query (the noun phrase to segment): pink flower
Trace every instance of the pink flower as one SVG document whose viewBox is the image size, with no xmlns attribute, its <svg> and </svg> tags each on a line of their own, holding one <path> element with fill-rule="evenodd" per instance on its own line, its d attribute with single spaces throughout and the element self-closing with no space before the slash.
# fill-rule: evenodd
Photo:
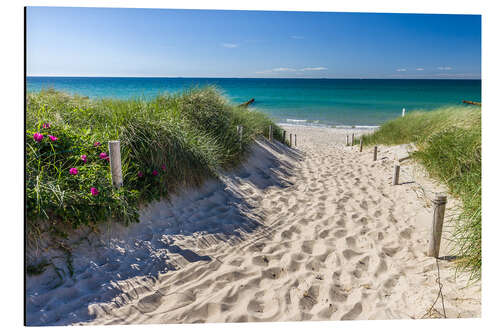
<svg viewBox="0 0 500 333">
<path fill-rule="evenodd" d="M 94 187 L 91 187 L 90 191 L 92 196 L 97 196 L 99 193 L 98 189 Z"/>
<path fill-rule="evenodd" d="M 52 141 L 56 141 L 59 139 L 57 137 L 50 135 L 49 136 L 50 140 Z"/>
<path fill-rule="evenodd" d="M 39 133 L 34 133 L 33 137 L 36 142 L 41 142 L 43 138 L 43 135 Z"/>
<path fill-rule="evenodd" d="M 143 174 L 140 170 L 138 173 L 138 177 L 141 178 L 143 177 Z"/>
<path fill-rule="evenodd" d="M 50 124 L 49 123 L 45 123 L 41 126 L 45 129 L 46 129 L 50 128 Z"/>
<path fill-rule="evenodd" d="M 153 170 L 152 174 L 153 176 L 157 176 L 158 175 L 158 171 L 157 170 Z"/>
<path fill-rule="evenodd" d="M 78 169 L 74 168 L 70 168 L 69 173 L 72 175 L 77 175 L 78 173 Z"/>
<path fill-rule="evenodd" d="M 108 155 L 104 152 L 103 152 L 99 154 L 99 157 L 102 159 L 109 159 Z"/>
<path fill-rule="evenodd" d="M 98 141 L 94 143 L 94 147 L 96 147 L 100 145 L 100 141 L 99 143 Z"/>
<path fill-rule="evenodd" d="M 81 160 L 85 163 L 87 163 L 87 155 L 81 155 Z"/>
<path fill-rule="evenodd" d="M 166 171 L 166 166 L 165 165 L 161 165 L 162 170 L 165 171 Z"/>
</svg>

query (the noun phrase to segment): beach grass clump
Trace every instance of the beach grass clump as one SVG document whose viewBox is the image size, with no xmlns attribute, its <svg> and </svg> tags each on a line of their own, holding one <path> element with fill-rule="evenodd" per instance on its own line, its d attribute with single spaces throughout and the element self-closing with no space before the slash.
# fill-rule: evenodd
<svg viewBox="0 0 500 333">
<path fill-rule="evenodd" d="M 261 135 L 267 135 L 268 125 L 276 126 L 264 113 L 231 105 L 213 86 L 189 90 L 178 94 L 162 94 L 150 100 L 142 99 L 119 100 L 115 99 L 90 99 L 49 89 L 27 94 L 26 122 L 26 202 L 28 234 L 36 235 L 41 232 L 41 223 L 48 221 L 56 233 L 68 227 L 77 228 L 83 225 L 94 226 L 107 220 L 128 223 L 138 221 L 139 205 L 173 195 L 179 187 L 200 185 L 207 178 L 216 177 L 219 172 L 237 165 L 242 159 L 254 139 Z M 119 190 L 112 186 L 107 143 L 112 140 L 120 140 L 123 178 L 124 184 Z M 239 124 L 244 128 L 241 144 L 236 129 Z"/>
<path fill-rule="evenodd" d="M 456 262 L 458 268 L 462 271 L 468 272 L 473 280 L 480 280 L 481 272 L 481 109 L 477 107 L 449 107 L 428 111 L 418 111 L 407 113 L 405 117 L 401 117 L 387 122 L 372 134 L 363 136 L 363 142 L 370 145 L 377 144 L 393 145 L 413 142 L 420 148 L 412 155 L 424 165 L 431 176 L 441 181 L 447 185 L 451 194 L 460 199 L 462 203 L 462 210 L 457 218 L 452 238 L 454 246 L 454 254 L 459 258 Z"/>
</svg>

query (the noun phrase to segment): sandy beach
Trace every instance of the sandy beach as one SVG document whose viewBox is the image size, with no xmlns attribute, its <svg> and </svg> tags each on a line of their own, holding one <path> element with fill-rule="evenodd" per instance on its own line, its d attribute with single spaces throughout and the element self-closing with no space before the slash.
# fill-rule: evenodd
<svg viewBox="0 0 500 333">
<path fill-rule="evenodd" d="M 446 260 L 438 260 L 443 299 L 439 298 L 438 268 L 435 259 L 426 255 L 432 218 L 432 207 L 429 200 L 435 192 L 446 190 L 428 177 L 411 159 L 401 163 L 400 185 L 392 186 L 392 169 L 397 149 L 390 147 L 379 147 L 378 161 L 373 161 L 372 148 L 345 147 L 346 134 L 358 134 L 369 129 L 342 129 L 284 126 L 288 133 L 297 134 L 297 146 L 289 147 L 262 139 L 256 142 L 243 166 L 204 184 L 201 188 L 184 190 L 169 201 L 158 202 L 142 209 L 140 223 L 125 227 L 114 224 L 100 234 L 89 232 L 74 238 L 72 277 L 68 276 L 63 257 L 41 275 L 27 278 L 27 319 L 31 325 L 178 323 L 314 320 L 409 319 L 442 317 L 445 311 L 447 318 L 481 317 L 481 283 L 468 285 L 467 275 L 456 275 L 454 264 Z M 460 204 L 450 198 L 445 220 L 445 238 Z M 440 256 L 450 255 L 451 246 L 444 238 Z M 57 258 L 57 251 L 41 247 L 43 255 Z"/>
</svg>

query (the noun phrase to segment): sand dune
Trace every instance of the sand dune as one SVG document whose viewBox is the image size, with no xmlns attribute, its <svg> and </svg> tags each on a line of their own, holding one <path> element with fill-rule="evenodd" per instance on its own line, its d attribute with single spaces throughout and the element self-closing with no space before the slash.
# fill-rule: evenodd
<svg viewBox="0 0 500 333">
<path fill-rule="evenodd" d="M 431 192 L 444 189 L 427 178 L 413 162 L 405 161 L 400 186 L 391 186 L 394 151 L 389 147 L 381 147 L 378 161 L 373 162 L 370 148 L 359 154 L 357 148 L 345 147 L 345 135 L 349 130 L 297 127 L 287 127 L 288 132 L 297 133 L 298 147 L 288 148 L 276 142 L 258 141 L 244 167 L 221 176 L 220 180 L 208 182 L 200 189 L 189 189 L 167 202 L 156 203 L 143 210 L 140 223 L 127 228 L 114 226 L 106 234 L 88 236 L 89 240 L 74 249 L 74 274 L 54 283 L 54 269 L 27 280 L 28 323 L 36 325 L 226 322 L 309 320 L 400 319 L 440 316 L 442 309 L 440 302 L 429 312 L 438 294 L 436 261 L 426 256 L 431 218 L 431 208 L 427 199 Z M 468 287 L 466 276 L 456 278 L 453 264 L 441 259 L 440 270 L 447 317 L 480 317 L 480 283 Z M 441 254 L 448 255 L 449 244 L 444 242 Z M 446 218 L 447 225 L 451 223 L 451 208 Z M 459 205 L 451 200 L 450 208 Z"/>
</svg>

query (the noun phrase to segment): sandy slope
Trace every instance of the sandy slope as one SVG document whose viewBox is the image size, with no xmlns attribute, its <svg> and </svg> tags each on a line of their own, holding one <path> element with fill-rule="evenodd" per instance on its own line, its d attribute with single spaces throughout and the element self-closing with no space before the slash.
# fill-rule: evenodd
<svg viewBox="0 0 500 333">
<path fill-rule="evenodd" d="M 426 199 L 438 186 L 423 176 L 411 162 L 402 166 L 401 186 L 391 186 L 393 158 L 391 149 L 381 148 L 378 161 L 373 162 L 371 148 L 359 153 L 357 148 L 345 147 L 345 130 L 288 127 L 287 131 L 298 134 L 298 147 L 290 149 L 279 144 L 258 141 L 245 167 L 207 184 L 200 190 L 188 190 L 169 203 L 158 203 L 143 211 L 140 224 L 127 228 L 113 227 L 108 238 L 99 237 L 74 251 L 75 274 L 55 288 L 49 283 L 50 272 L 28 280 L 28 321 L 34 324 L 113 324 L 264 321 L 415 318 L 440 316 L 435 310 L 428 312 L 438 295 L 436 260 L 426 256 L 432 209 Z M 447 317 L 480 317 L 480 284 L 466 287 L 467 277 L 455 278 L 453 265 L 441 259 L 440 268 Z M 434 308 L 442 313 L 442 305 L 439 299 Z M 440 254 L 448 255 L 446 241 Z"/>
</svg>

